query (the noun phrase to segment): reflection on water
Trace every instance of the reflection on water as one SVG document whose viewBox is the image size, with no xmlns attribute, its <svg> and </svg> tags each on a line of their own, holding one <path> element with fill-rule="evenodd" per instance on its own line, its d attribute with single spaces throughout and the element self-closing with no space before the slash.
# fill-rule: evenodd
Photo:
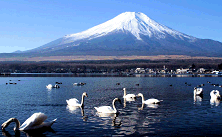
<svg viewBox="0 0 222 137">
<path fill-rule="evenodd" d="M 143 110 L 143 109 L 145 105 L 150 108 L 158 108 L 159 106 L 159 104 L 148 104 L 142 103 L 142 105 L 139 109 L 138 107 L 138 110 Z"/>
<path fill-rule="evenodd" d="M 213 106 L 219 106 L 220 102 L 220 100 L 215 98 L 216 99 L 210 99 L 210 104 Z"/>
<path fill-rule="evenodd" d="M 50 127 L 46 127 L 48 128 L 39 129 L 30 131 L 15 131 L 13 132 L 15 133 L 4 130 L 2 130 L 2 135 L 6 137 L 10 137 L 13 136 L 18 137 L 23 136 L 23 132 L 24 134 L 24 136 L 31 137 L 42 137 L 47 136 L 43 134 L 46 132 L 50 132 L 55 135 L 55 131 Z"/>
<path fill-rule="evenodd" d="M 194 95 L 194 104 L 201 105 L 203 97 L 202 95 Z"/>
<path fill-rule="evenodd" d="M 155 77 L 139 76 L 137 77 L 18 77 L 0 77 L 0 86 L 1 90 L 0 103 L 1 108 L 0 111 L 0 123 L 2 123 L 11 117 L 17 117 L 20 121 L 25 121 L 27 117 L 36 112 L 42 112 L 48 115 L 48 117 L 53 117 L 57 118 L 57 122 L 53 124 L 52 128 L 54 132 L 47 131 L 37 135 L 50 137 L 79 136 L 85 136 L 89 135 L 96 136 L 123 136 L 127 135 L 134 136 L 217 136 L 222 134 L 221 125 L 222 127 L 222 107 L 219 100 L 210 100 L 210 91 L 215 90 L 222 91 L 222 88 L 218 86 L 213 86 L 207 82 L 222 84 L 221 77 Z M 131 100 L 124 99 L 122 90 L 125 86 L 128 92 L 134 94 L 142 93 L 146 98 L 160 98 L 164 100 L 160 105 L 156 104 L 147 105 L 142 103 L 141 97 Z M 116 102 L 116 107 L 120 115 L 112 114 L 98 114 L 94 107 L 103 105 L 108 107 L 114 98 L 119 98 L 124 102 L 122 105 Z M 87 92 L 89 96 L 85 101 L 84 108 L 85 109 L 67 106 L 66 100 L 73 97 L 81 98 L 83 92 Z M 203 84 L 204 93 L 203 97 L 193 95 L 193 87 Z M 49 83 L 55 83 L 57 80 L 62 82 L 59 89 L 53 89 L 49 90 L 45 87 Z M 8 126 L 7 132 L 2 131 L 2 135 L 7 136 L 16 135 Z M 84 82 L 88 84 L 80 87 L 73 87 L 73 82 Z M 29 135 L 20 131 L 17 135 L 22 137 L 29 136 L 36 136 L 32 134 Z M 18 84 L 7 84 L 10 80 Z M 183 83 L 188 83 L 193 86 L 188 86 Z M 118 85 L 115 83 L 121 83 Z"/>
<path fill-rule="evenodd" d="M 133 98 L 123 98 L 124 100 L 124 109 L 126 106 L 127 102 L 131 103 L 137 99 Z"/>
<path fill-rule="evenodd" d="M 67 105 L 67 109 L 70 113 L 75 114 L 79 112 L 77 111 L 81 111 L 82 116 L 84 116 L 84 108 L 80 107 L 73 106 Z"/>
</svg>

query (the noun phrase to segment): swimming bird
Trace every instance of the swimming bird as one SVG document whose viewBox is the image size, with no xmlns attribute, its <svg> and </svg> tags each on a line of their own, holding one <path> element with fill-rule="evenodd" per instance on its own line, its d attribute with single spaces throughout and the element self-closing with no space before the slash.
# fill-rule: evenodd
<svg viewBox="0 0 222 137">
<path fill-rule="evenodd" d="M 219 99 L 220 101 L 221 97 L 220 94 L 218 90 L 212 90 L 210 93 L 211 99 Z"/>
<path fill-rule="evenodd" d="M 126 88 L 123 88 L 124 93 L 123 98 L 127 98 L 125 99 L 128 101 L 127 99 L 131 99 L 131 100 L 136 98 L 136 95 L 134 94 L 126 94 Z"/>
<path fill-rule="evenodd" d="M 147 100 L 145 100 L 143 95 L 144 94 L 140 93 L 136 96 L 139 97 L 139 96 L 142 97 L 142 103 L 149 104 L 158 104 L 164 100 L 160 100 L 152 98 Z"/>
<path fill-rule="evenodd" d="M 57 84 L 56 84 L 52 87 L 55 88 L 59 88 L 61 87 Z"/>
<path fill-rule="evenodd" d="M 107 106 L 94 107 L 97 111 L 99 113 L 118 113 L 117 109 L 115 107 L 115 102 L 118 101 L 119 101 L 121 105 L 121 100 L 119 98 L 115 98 L 112 103 L 113 107 Z"/>
<path fill-rule="evenodd" d="M 220 103 L 221 98 L 220 94 L 218 90 L 212 90 L 210 93 L 211 99 L 210 100 L 210 104 L 213 105 L 218 106 Z"/>
<path fill-rule="evenodd" d="M 203 95 L 203 88 L 198 88 L 194 87 L 194 95 Z"/>
<path fill-rule="evenodd" d="M 80 82 L 78 83 L 73 83 L 74 86 L 82 86 L 86 84 L 87 83 Z"/>
<path fill-rule="evenodd" d="M 49 84 L 45 87 L 48 89 L 52 89 L 53 86 L 51 85 L 53 84 Z"/>
<path fill-rule="evenodd" d="M 66 101 L 69 106 L 78 107 L 84 107 L 84 98 L 89 96 L 87 94 L 85 91 L 82 95 L 81 105 L 79 102 L 76 98 L 72 98 L 68 100 L 66 100 Z"/>
<path fill-rule="evenodd" d="M 52 125 L 57 119 L 55 119 L 50 122 L 44 122 L 47 118 L 47 117 L 44 113 L 38 112 L 40 113 L 35 113 L 30 117 L 20 126 L 20 124 L 19 120 L 15 118 L 11 118 L 5 122 L 1 125 L 2 130 L 6 130 L 4 129 L 9 125 L 10 125 L 11 122 L 15 122 L 16 126 L 14 129 L 14 131 L 19 131 L 17 130 L 24 131 L 39 129 L 44 128 L 51 127 Z"/>
</svg>

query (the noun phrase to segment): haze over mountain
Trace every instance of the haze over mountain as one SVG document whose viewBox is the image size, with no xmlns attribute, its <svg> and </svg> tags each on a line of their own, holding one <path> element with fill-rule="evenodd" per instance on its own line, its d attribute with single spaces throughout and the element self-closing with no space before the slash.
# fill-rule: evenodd
<svg viewBox="0 0 222 137">
<path fill-rule="evenodd" d="M 67 35 L 63 37 L 44 45 L 34 49 L 28 51 L 22 52 L 25 53 L 38 54 L 54 56 L 63 55 L 109 55 L 113 56 L 134 55 L 142 55 L 146 56 L 153 55 L 179 55 L 202 56 L 222 56 L 222 43 L 220 42 L 208 39 L 201 39 L 190 36 L 177 31 L 163 25 L 151 19 L 143 13 L 137 12 L 125 12 L 106 22 L 91 28 L 85 31 L 73 34 Z"/>
</svg>

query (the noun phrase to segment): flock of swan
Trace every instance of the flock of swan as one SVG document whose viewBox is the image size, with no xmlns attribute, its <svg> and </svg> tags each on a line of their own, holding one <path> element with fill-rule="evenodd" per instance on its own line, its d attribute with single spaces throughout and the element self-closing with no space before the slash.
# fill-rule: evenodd
<svg viewBox="0 0 222 137">
<path fill-rule="evenodd" d="M 40 113 L 35 113 L 30 117 L 20 126 L 20 122 L 15 118 L 11 118 L 9 119 L 1 125 L 2 130 L 6 130 L 5 129 L 10 123 L 15 122 L 16 125 L 14 129 L 16 131 L 26 131 L 30 130 L 39 129 L 47 127 L 51 127 L 55 121 L 58 119 L 55 119 L 49 122 L 45 122 L 45 121 L 47 118 L 47 117 L 44 113 L 38 112 Z M 142 105 L 147 104 L 147 105 L 152 104 L 159 104 L 164 100 L 160 100 L 153 98 L 152 98 L 145 100 L 143 94 L 141 93 L 136 94 L 138 95 L 132 94 L 127 94 L 126 92 L 126 88 L 123 88 L 124 93 L 123 96 L 124 101 L 136 101 L 134 100 L 138 97 L 141 97 L 142 99 Z M 114 98 L 112 102 L 112 107 L 110 106 L 104 106 L 94 107 L 98 114 L 115 114 L 119 113 L 115 106 L 115 102 L 118 101 L 120 104 L 121 102 L 122 101 L 118 98 Z M 73 98 L 66 100 L 68 106 L 79 108 L 81 108 L 81 110 L 84 106 L 84 98 L 88 96 L 86 92 L 84 92 L 83 94 L 82 92 L 81 104 L 78 99 L 74 98 Z M 212 104 L 218 106 L 221 98 L 220 94 L 218 90 L 212 90 L 210 93 L 211 100 L 210 98 L 211 105 Z M 194 101 L 196 101 L 199 97 L 199 99 L 203 99 L 200 97 L 203 96 L 203 88 L 196 88 L 195 86 L 194 91 Z M 55 87 L 50 84 L 45 87 L 50 88 L 59 88 L 59 87 L 56 83 Z"/>
<path fill-rule="evenodd" d="M 147 104 L 159 104 L 162 100 L 155 99 L 153 98 L 146 100 L 145 101 L 144 97 L 142 93 L 140 93 L 136 96 L 135 94 L 126 94 L 126 88 L 123 88 L 124 94 L 123 96 L 124 100 L 129 101 L 134 101 L 136 97 L 142 97 L 142 103 Z M 111 113 L 115 114 L 118 113 L 118 112 L 115 106 L 115 102 L 118 101 L 120 104 L 121 102 L 122 101 L 118 98 L 114 98 L 116 99 L 113 99 L 112 103 L 112 107 L 110 106 L 104 106 L 94 107 L 98 113 L 106 113 L 110 114 Z M 84 106 L 84 98 L 89 96 L 88 95 L 85 91 L 82 95 L 82 97 L 81 104 L 76 98 L 72 98 L 68 100 L 66 100 L 68 106 L 75 107 L 79 107 L 83 108 Z"/>
<path fill-rule="evenodd" d="M 20 124 L 19 120 L 15 118 L 11 118 L 6 121 L 1 125 L 1 129 L 3 130 L 10 125 L 10 123 L 14 122 L 16 126 L 15 125 L 14 131 L 26 131 L 38 129 L 51 127 L 55 121 L 58 119 L 55 119 L 49 122 L 45 122 L 45 121 L 47 118 L 47 117 L 44 113 L 38 112 L 40 113 L 35 113 L 30 117 L 20 126 Z M 141 93 L 140 92 L 137 96 L 134 94 L 126 94 L 126 90 L 127 89 L 123 88 L 124 94 L 123 96 L 124 100 L 131 101 L 135 100 L 136 97 L 142 97 L 142 103 L 145 104 L 158 104 L 162 101 L 157 99 L 152 99 L 144 100 L 143 94 Z M 119 98 L 115 98 L 112 103 L 113 106 L 104 106 L 94 107 L 98 113 L 103 114 L 115 114 L 119 113 L 116 108 L 115 106 L 115 102 L 118 101 L 121 103 L 121 101 Z M 86 92 L 85 91 L 82 95 L 81 104 L 78 99 L 74 98 L 73 98 L 66 100 L 68 106 L 79 108 L 81 108 L 81 110 L 84 106 L 84 98 L 88 96 Z M 54 87 L 50 84 L 45 87 L 53 88 Z M 55 85 L 54 88 L 56 88 Z"/>
<path fill-rule="evenodd" d="M 213 105 L 218 106 L 220 102 L 221 98 L 220 93 L 218 90 L 212 90 L 210 93 L 210 104 Z M 196 88 L 195 86 L 194 91 L 194 102 L 199 101 L 199 102 L 202 101 L 203 93 L 203 88 Z"/>
</svg>

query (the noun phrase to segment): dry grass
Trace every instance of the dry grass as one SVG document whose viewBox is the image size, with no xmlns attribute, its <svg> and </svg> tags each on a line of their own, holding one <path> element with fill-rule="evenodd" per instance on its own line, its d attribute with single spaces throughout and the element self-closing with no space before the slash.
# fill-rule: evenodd
<svg viewBox="0 0 222 137">
<path fill-rule="evenodd" d="M 222 57 L 208 57 L 198 56 L 194 57 L 183 55 L 158 55 L 156 56 L 58 56 L 40 57 L 31 57 L 29 58 L 25 57 L 7 58 L 0 58 L 0 61 L 33 61 L 37 62 L 42 61 L 76 61 L 93 60 L 134 60 L 139 59 L 150 60 L 154 60 L 171 59 L 176 59 L 174 60 L 180 59 L 178 60 L 185 59 L 196 59 L 194 60 L 203 59 L 207 59 L 211 60 L 220 59 L 218 60 L 222 59 Z"/>
</svg>

